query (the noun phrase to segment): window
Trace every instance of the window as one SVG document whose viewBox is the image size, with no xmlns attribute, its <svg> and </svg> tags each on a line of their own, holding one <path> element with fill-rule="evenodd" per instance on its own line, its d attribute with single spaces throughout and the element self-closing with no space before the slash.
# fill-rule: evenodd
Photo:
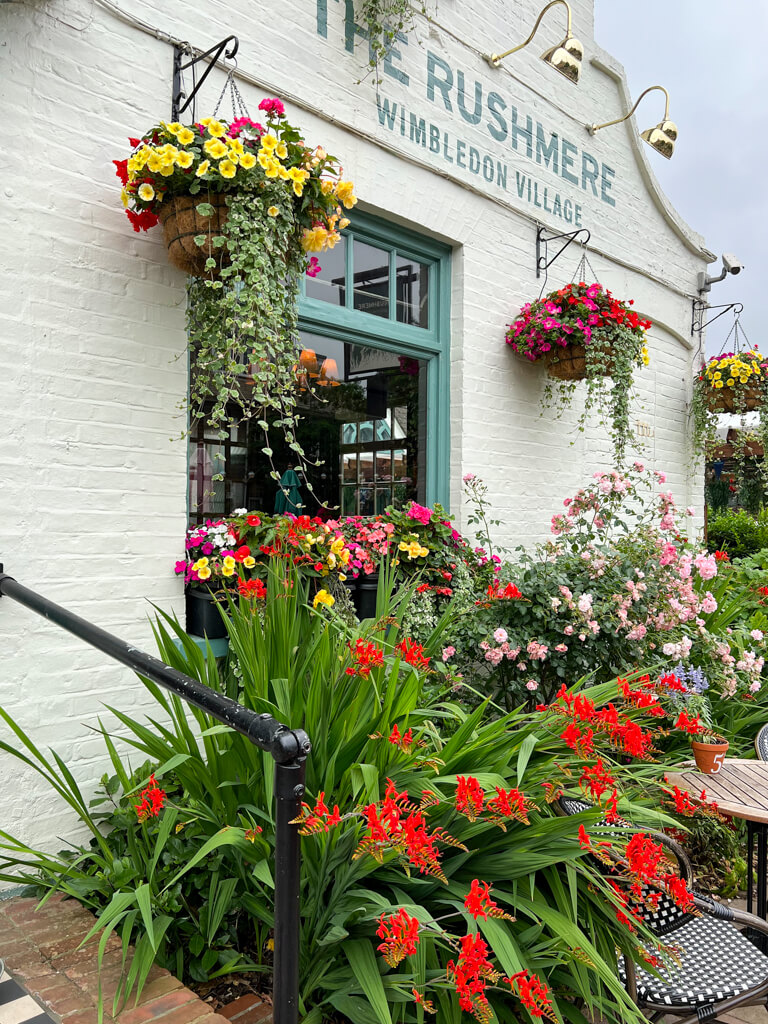
<svg viewBox="0 0 768 1024">
<path fill-rule="evenodd" d="M 300 348 L 297 354 L 297 383 L 301 421 L 297 437 L 309 459 L 319 464 L 308 468 L 316 501 L 301 477 L 288 510 L 325 515 L 370 515 L 412 500 L 447 504 L 447 469 L 449 450 L 448 365 L 448 291 L 449 253 L 443 246 L 357 212 L 334 250 L 319 254 L 321 270 L 315 278 L 304 278 L 300 303 Z M 238 506 L 274 512 L 284 496 L 270 475 L 270 464 L 262 452 L 265 437 L 256 424 L 240 424 L 224 441 L 207 434 L 202 420 L 191 437 L 190 468 L 190 516 L 193 521 L 229 513 Z M 283 474 L 294 470 L 295 457 L 276 428 L 270 438 L 275 466 Z M 219 471 L 225 476 L 221 482 L 211 480 Z"/>
</svg>

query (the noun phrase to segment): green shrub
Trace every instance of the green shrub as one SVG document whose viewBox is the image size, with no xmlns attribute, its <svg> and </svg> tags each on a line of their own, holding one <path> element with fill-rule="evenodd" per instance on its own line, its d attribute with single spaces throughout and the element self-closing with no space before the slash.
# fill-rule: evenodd
<svg viewBox="0 0 768 1024">
<path fill-rule="evenodd" d="M 756 516 L 745 510 L 736 510 L 728 509 L 712 515 L 708 520 L 707 543 L 710 551 L 721 550 L 727 552 L 731 559 L 740 558 L 754 554 L 764 548 L 768 548 L 768 509 L 761 510 Z"/>
</svg>

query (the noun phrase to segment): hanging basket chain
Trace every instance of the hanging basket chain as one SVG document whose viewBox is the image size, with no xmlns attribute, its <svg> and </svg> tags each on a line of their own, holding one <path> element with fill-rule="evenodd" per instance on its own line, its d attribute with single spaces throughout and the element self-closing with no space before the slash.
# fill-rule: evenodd
<svg viewBox="0 0 768 1024">
<path fill-rule="evenodd" d="M 232 105 L 232 121 L 245 117 L 250 119 L 250 115 L 234 77 L 237 65 L 236 59 L 228 72 L 220 95 L 216 103 L 213 113 L 213 117 L 216 118 L 219 110 L 226 94 L 229 92 Z"/>
<path fill-rule="evenodd" d="M 579 281 L 587 281 L 587 269 L 591 273 L 591 282 L 596 283 L 600 280 L 597 274 L 590 262 L 587 255 L 587 248 L 585 243 L 582 247 L 582 253 L 570 282 L 575 284 Z"/>
</svg>

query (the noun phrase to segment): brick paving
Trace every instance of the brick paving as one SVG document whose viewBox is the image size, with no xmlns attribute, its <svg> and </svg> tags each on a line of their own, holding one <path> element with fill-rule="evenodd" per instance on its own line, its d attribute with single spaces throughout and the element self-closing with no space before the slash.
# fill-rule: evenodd
<svg viewBox="0 0 768 1024">
<path fill-rule="evenodd" d="M 161 1024 L 271 1024 L 271 1007 L 254 996 L 241 997 L 219 1014 L 166 970 L 153 966 L 137 1004 L 133 995 L 115 1017 L 110 1014 L 122 971 L 121 941 L 113 934 L 107 943 L 100 974 L 97 967 L 98 934 L 85 945 L 80 945 L 95 921 L 93 915 L 74 901 L 55 896 L 37 911 L 36 899 L 14 898 L 0 903 L 0 959 L 5 961 L 6 971 L 39 1003 L 65 1024 L 98 1024 L 97 1002 L 100 982 L 104 1005 L 103 1024 L 142 1024 L 157 1021 Z"/>
</svg>

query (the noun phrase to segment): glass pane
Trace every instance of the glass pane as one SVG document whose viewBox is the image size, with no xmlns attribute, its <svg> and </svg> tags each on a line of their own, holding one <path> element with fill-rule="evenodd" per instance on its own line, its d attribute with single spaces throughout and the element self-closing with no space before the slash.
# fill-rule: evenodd
<svg viewBox="0 0 768 1024">
<path fill-rule="evenodd" d="M 345 423 L 342 428 L 342 442 L 345 444 L 354 444 L 357 439 L 357 423 Z"/>
<path fill-rule="evenodd" d="M 398 254 L 396 258 L 396 318 L 398 322 L 427 329 L 429 325 L 429 265 L 412 260 Z"/>
<path fill-rule="evenodd" d="M 404 479 L 407 475 L 407 451 L 404 449 L 397 449 L 392 452 L 392 459 L 393 475 L 394 479 L 399 481 Z"/>
<path fill-rule="evenodd" d="M 366 421 L 359 424 L 359 441 L 363 444 L 370 444 L 374 438 L 374 423 L 371 421 Z"/>
<path fill-rule="evenodd" d="M 377 488 L 376 493 L 376 513 L 378 514 L 383 513 L 386 508 L 391 502 L 391 492 L 390 488 Z"/>
<path fill-rule="evenodd" d="M 357 484 L 357 454 L 344 454 L 342 457 L 342 479 L 344 483 Z"/>
<path fill-rule="evenodd" d="M 408 419 L 408 412 L 407 407 L 398 407 L 393 410 L 393 438 L 400 439 L 407 437 Z"/>
<path fill-rule="evenodd" d="M 228 468 L 228 472 L 232 478 L 243 480 L 246 470 L 247 448 L 233 445 L 230 449 L 230 464 Z"/>
<path fill-rule="evenodd" d="M 394 488 L 394 492 L 393 503 L 396 508 L 402 508 L 408 499 L 408 493 L 406 485 L 402 484 L 397 484 Z"/>
<path fill-rule="evenodd" d="M 372 482 L 374 479 L 374 456 L 372 452 L 365 452 L 359 454 L 359 465 L 360 473 L 359 478 L 361 482 Z"/>
<path fill-rule="evenodd" d="M 324 251 L 317 256 L 321 269 L 317 276 L 305 278 L 307 297 L 324 301 L 340 306 L 344 306 L 346 299 L 345 279 L 347 238 L 343 235 L 341 239 L 332 249 Z"/>
<path fill-rule="evenodd" d="M 342 488 L 342 513 L 345 515 L 353 515 L 357 514 L 357 506 L 356 502 L 357 488 L 350 486 L 346 486 Z"/>
<path fill-rule="evenodd" d="M 373 515 L 375 513 L 374 502 L 374 497 L 375 493 L 374 488 L 370 487 L 361 487 L 359 491 L 359 514 L 365 516 Z"/>
<path fill-rule="evenodd" d="M 355 310 L 386 318 L 389 318 L 389 252 L 355 239 L 353 254 L 353 306 Z"/>
<path fill-rule="evenodd" d="M 391 439 L 391 429 L 388 420 L 376 420 L 376 439 L 380 441 L 387 441 Z"/>
<path fill-rule="evenodd" d="M 376 478 L 377 482 L 390 482 L 392 479 L 392 453 L 388 451 L 383 452 L 378 452 L 376 458 Z"/>
</svg>

